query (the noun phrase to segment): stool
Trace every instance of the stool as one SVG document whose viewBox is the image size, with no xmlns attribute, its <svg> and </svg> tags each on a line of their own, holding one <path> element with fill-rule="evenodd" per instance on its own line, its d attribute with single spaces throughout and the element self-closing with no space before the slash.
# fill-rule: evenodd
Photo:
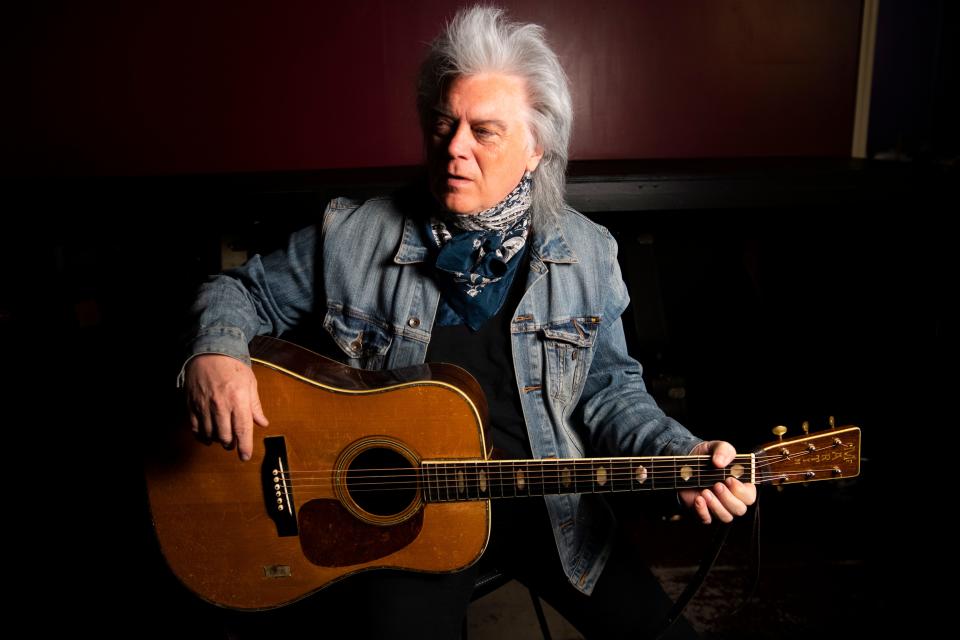
<svg viewBox="0 0 960 640">
<path fill-rule="evenodd" d="M 477 576 L 474 590 L 471 597 L 472 602 L 489 594 L 511 581 L 511 577 L 494 567 L 484 571 Z M 529 589 L 534 609 L 544 640 L 552 640 L 540 599 L 533 589 Z M 464 615 L 461 636 L 462 640 L 467 640 L 467 619 Z"/>
</svg>

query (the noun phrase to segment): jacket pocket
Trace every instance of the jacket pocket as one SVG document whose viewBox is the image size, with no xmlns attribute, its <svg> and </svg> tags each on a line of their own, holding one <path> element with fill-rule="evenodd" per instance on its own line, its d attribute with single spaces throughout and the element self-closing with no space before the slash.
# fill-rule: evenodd
<svg viewBox="0 0 960 640">
<path fill-rule="evenodd" d="M 386 327 L 361 314 L 338 307 L 328 309 L 323 326 L 346 356 L 346 362 L 352 366 L 367 369 L 380 369 L 392 342 L 392 332 Z"/>
<path fill-rule="evenodd" d="M 562 404 L 579 397 L 592 356 L 592 349 L 600 321 L 598 316 L 584 316 L 551 323 L 543 327 L 545 358 L 547 365 L 547 388 L 551 397 Z"/>
</svg>

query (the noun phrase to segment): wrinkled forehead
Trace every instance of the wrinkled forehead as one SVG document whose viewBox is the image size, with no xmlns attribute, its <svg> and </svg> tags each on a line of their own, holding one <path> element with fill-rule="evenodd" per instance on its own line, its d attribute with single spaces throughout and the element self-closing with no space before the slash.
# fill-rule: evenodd
<svg viewBox="0 0 960 640">
<path fill-rule="evenodd" d="M 528 125 L 530 113 L 529 99 L 525 80 L 519 76 L 500 73 L 483 73 L 471 75 L 460 75 L 452 77 L 444 83 L 438 96 L 437 104 L 433 108 L 435 115 L 442 115 L 458 119 L 465 118 L 471 121 L 478 120 L 499 120 L 514 126 L 518 124 Z"/>
</svg>

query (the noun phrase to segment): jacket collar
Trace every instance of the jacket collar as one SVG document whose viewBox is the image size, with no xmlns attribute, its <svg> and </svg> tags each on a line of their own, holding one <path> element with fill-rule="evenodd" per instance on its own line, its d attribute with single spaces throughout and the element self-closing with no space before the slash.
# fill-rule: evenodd
<svg viewBox="0 0 960 640">
<path fill-rule="evenodd" d="M 562 213 L 554 217 L 541 229 L 535 225 L 531 230 L 531 244 L 532 254 L 544 262 L 563 263 L 578 263 L 579 260 L 570 247 L 566 240 L 561 227 L 562 217 L 566 213 Z M 429 249 L 422 226 L 423 222 L 416 217 L 405 215 L 403 234 L 393 261 L 398 264 L 408 264 L 425 262 Z"/>
<path fill-rule="evenodd" d="M 425 234 L 420 228 L 423 224 L 422 220 L 405 214 L 403 232 L 399 247 L 394 257 L 394 262 L 398 264 L 408 264 L 425 262 L 428 252 L 428 247 L 425 242 Z"/>
<path fill-rule="evenodd" d="M 532 242 L 531 246 L 534 255 L 538 256 L 544 262 L 563 263 L 570 264 L 579 262 L 578 258 L 569 245 L 563 232 L 562 226 L 565 216 L 571 215 L 564 211 L 549 217 L 548 222 L 541 225 L 542 229 L 539 233 L 536 225 L 532 230 Z"/>
</svg>

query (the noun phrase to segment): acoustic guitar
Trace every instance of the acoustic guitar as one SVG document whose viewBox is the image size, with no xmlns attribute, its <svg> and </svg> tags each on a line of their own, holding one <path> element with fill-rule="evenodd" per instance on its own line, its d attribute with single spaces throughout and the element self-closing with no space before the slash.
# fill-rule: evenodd
<svg viewBox="0 0 960 640">
<path fill-rule="evenodd" d="M 578 493 L 670 490 L 705 487 L 732 475 L 746 482 L 780 484 L 849 478 L 859 474 L 860 429 L 851 425 L 775 442 L 738 457 L 724 469 L 715 469 L 707 456 L 671 456 L 524 460 L 493 460 L 484 427 L 487 407 L 478 383 L 461 368 L 446 364 L 429 364 L 381 372 L 353 369 L 282 340 L 260 337 L 251 342 L 251 358 L 269 428 L 256 427 L 253 459 L 241 463 L 234 451 L 199 441 L 185 425 L 173 425 L 152 447 L 145 465 L 152 520 L 165 560 L 185 586 L 210 603 L 233 609 L 268 609 L 291 603 L 358 571 L 387 567 L 429 572 L 452 572 L 469 566 L 483 554 L 489 535 L 491 499 Z"/>
</svg>

